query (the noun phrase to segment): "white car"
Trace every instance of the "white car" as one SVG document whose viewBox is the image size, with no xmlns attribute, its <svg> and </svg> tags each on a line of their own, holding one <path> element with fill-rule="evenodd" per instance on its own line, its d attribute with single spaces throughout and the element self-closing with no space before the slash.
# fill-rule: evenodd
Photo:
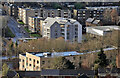
<svg viewBox="0 0 120 78">
<path fill-rule="evenodd" d="M 19 28 L 22 26 L 18 25 Z"/>
</svg>

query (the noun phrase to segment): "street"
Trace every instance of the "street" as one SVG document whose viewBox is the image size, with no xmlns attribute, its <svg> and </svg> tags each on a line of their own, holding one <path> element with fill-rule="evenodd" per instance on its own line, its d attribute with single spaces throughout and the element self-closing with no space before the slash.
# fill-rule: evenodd
<svg viewBox="0 0 120 78">
<path fill-rule="evenodd" d="M 29 38 L 29 34 L 25 31 L 23 27 L 18 24 L 14 18 L 10 17 L 9 16 L 8 26 L 12 32 L 15 36 L 17 38 Z"/>
</svg>

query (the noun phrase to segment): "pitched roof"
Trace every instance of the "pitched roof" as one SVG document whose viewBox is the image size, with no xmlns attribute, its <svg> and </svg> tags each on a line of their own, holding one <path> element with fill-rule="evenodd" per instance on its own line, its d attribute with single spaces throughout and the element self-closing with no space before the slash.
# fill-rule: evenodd
<svg viewBox="0 0 120 78">
<path fill-rule="evenodd" d="M 85 21 L 88 22 L 92 23 L 94 20 L 94 18 L 89 18 Z"/>
<path fill-rule="evenodd" d="M 99 68 L 98 71 L 98 75 L 101 76 L 105 76 L 109 74 L 112 76 L 118 76 L 119 73 L 120 75 L 120 69 L 116 68 L 111 68 L 113 69 L 109 68 Z"/>
<path fill-rule="evenodd" d="M 95 20 L 94 19 L 93 24 L 97 24 L 101 21 L 99 20 Z"/>
<path fill-rule="evenodd" d="M 73 19 L 69 19 L 60 17 L 54 17 L 56 18 L 51 17 L 47 17 L 43 22 L 45 23 L 45 26 L 49 27 L 56 22 L 60 24 L 66 24 L 68 22 L 73 23 L 77 21 Z"/>
</svg>

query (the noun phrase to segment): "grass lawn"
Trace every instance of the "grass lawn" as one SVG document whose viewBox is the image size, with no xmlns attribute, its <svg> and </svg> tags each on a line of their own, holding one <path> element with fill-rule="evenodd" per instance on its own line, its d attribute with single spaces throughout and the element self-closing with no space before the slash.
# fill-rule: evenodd
<svg viewBox="0 0 120 78">
<path fill-rule="evenodd" d="M 20 24 L 25 24 L 22 22 L 17 22 Z"/>
<path fill-rule="evenodd" d="M 32 37 L 41 37 L 41 35 L 37 33 L 31 33 L 31 31 L 27 28 L 25 28 L 25 31 L 31 34 L 29 35 Z"/>
<path fill-rule="evenodd" d="M 30 36 L 35 37 L 41 37 L 41 35 L 36 33 L 37 34 L 30 34 Z"/>
<path fill-rule="evenodd" d="M 27 28 L 25 28 L 25 31 L 29 33 L 32 32 Z"/>
<path fill-rule="evenodd" d="M 8 26 L 7 28 L 6 26 L 5 33 L 5 37 L 12 37 L 12 38 L 16 36 L 11 32 L 11 31 Z"/>
</svg>

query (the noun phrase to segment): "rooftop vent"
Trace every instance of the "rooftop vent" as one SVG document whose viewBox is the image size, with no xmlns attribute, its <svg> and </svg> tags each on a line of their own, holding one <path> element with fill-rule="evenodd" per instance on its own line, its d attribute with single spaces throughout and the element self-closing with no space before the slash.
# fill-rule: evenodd
<svg viewBox="0 0 120 78">
<path fill-rule="evenodd" d="M 46 57 L 51 55 L 51 53 L 47 52 L 42 54 Z"/>
</svg>

